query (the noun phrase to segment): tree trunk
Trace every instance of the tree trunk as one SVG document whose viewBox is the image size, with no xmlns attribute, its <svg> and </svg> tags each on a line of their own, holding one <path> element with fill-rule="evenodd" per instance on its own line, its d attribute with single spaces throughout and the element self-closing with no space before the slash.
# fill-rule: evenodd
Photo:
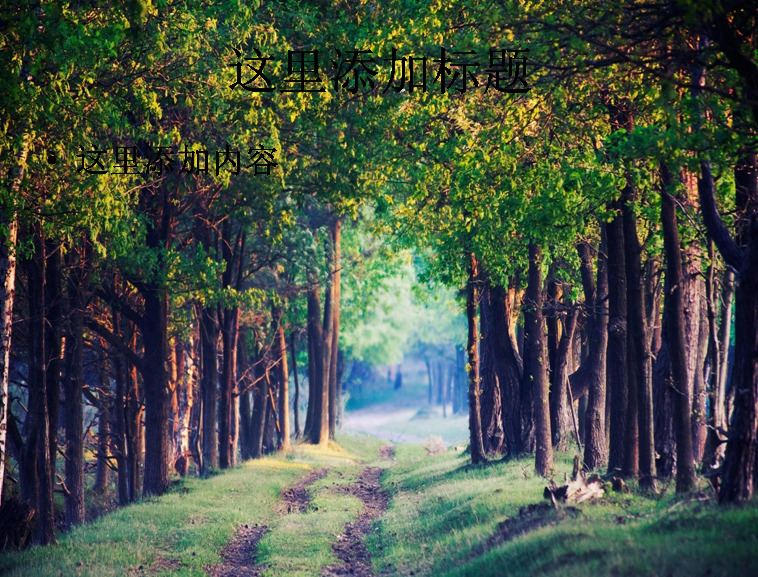
<svg viewBox="0 0 758 577">
<path fill-rule="evenodd" d="M 480 399 L 484 454 L 491 455 L 498 453 L 502 450 L 504 442 L 503 415 L 501 400 L 501 390 L 496 366 L 497 352 L 496 340 L 501 336 L 497 334 L 495 326 L 495 318 L 496 313 L 493 300 L 495 296 L 488 278 L 482 284 L 480 301 L 481 331 L 481 338 L 479 347 L 480 357 L 481 392 Z"/>
<path fill-rule="evenodd" d="M 286 340 L 283 322 L 283 313 L 279 307 L 274 306 L 272 310 L 272 317 L 275 321 L 274 342 L 274 357 L 277 363 L 277 379 L 278 385 L 277 406 L 279 422 L 279 439 L 280 437 L 279 449 L 285 451 L 290 450 L 289 395 L 287 353 Z"/>
<path fill-rule="evenodd" d="M 109 462 L 110 454 L 110 438 L 111 404 L 110 389 L 103 344 L 98 357 L 99 391 L 98 398 L 99 402 L 98 413 L 98 431 L 95 480 L 93 491 L 97 494 L 102 495 L 106 493 L 108 488 L 110 472 Z"/>
<path fill-rule="evenodd" d="M 477 304 L 479 300 L 479 290 L 477 284 L 479 280 L 479 266 L 475 255 L 471 252 L 469 264 L 466 307 L 468 323 L 468 338 L 467 343 L 469 374 L 469 389 L 468 393 L 469 405 L 469 424 L 471 459 L 474 464 L 487 462 L 483 441 L 480 400 L 480 367 L 478 347 L 479 335 L 477 319 Z"/>
<path fill-rule="evenodd" d="M 607 357 L 609 361 L 607 371 L 608 396 L 610 400 L 610 429 L 608 466 L 609 472 L 620 473 L 624 467 L 626 440 L 626 416 L 628 391 L 627 378 L 627 283 L 624 256 L 624 243 L 622 216 L 618 215 L 606 225 L 606 234 L 608 250 L 607 266 L 608 270 L 609 317 Z"/>
<path fill-rule="evenodd" d="M 326 286 L 323 319 L 323 325 L 320 318 L 320 307 L 317 287 L 312 289 L 308 293 L 308 315 L 309 335 L 311 339 L 314 364 L 314 381 L 313 394 L 309 401 L 309 406 L 312 405 L 312 420 L 309 438 L 309 442 L 316 444 L 328 443 L 329 435 L 329 372 L 331 361 L 331 350 L 333 327 L 332 305 L 333 301 L 333 284 L 330 279 Z"/>
<path fill-rule="evenodd" d="M 50 460 L 52 471 L 55 476 L 58 447 L 58 431 L 60 407 L 61 376 L 62 362 L 62 341 L 63 323 L 62 258 L 61 243 L 46 240 L 45 291 L 45 328 L 46 390 L 49 419 L 49 442 Z"/>
<path fill-rule="evenodd" d="M 10 354 L 12 341 L 13 309 L 15 296 L 16 256 L 16 247 L 18 231 L 18 220 L 15 202 L 25 170 L 28 151 L 28 138 L 24 134 L 14 168 L 10 175 L 9 198 L 0 200 L 0 247 L 0 443 L 0 505 L 2 501 L 5 471 L 9 401 L 9 376 Z"/>
<path fill-rule="evenodd" d="M 295 439 L 299 439 L 301 437 L 301 433 L 299 417 L 299 403 L 300 405 L 299 392 L 300 389 L 297 368 L 296 347 L 296 337 L 294 329 L 290 334 L 290 338 L 291 348 L 290 353 L 292 361 L 294 384 L 294 399 L 293 403 L 294 421 L 294 433 Z"/>
<path fill-rule="evenodd" d="M 170 445 L 169 432 L 169 376 L 166 364 L 168 357 L 168 295 L 166 289 L 156 287 L 143 293 L 145 312 L 142 330 L 144 346 L 144 362 L 145 370 L 143 377 L 145 396 L 145 453 L 143 491 L 144 496 L 164 494 L 170 485 L 169 468 Z"/>
<path fill-rule="evenodd" d="M 263 442 L 267 405 L 268 405 L 266 376 L 268 359 L 256 353 L 254 377 L 257 382 L 254 388 L 254 400 L 251 427 L 251 458 L 260 458 L 263 454 Z M 256 342 L 256 348 L 259 348 Z"/>
<path fill-rule="evenodd" d="M 550 424 L 549 397 L 549 384 L 546 367 L 548 362 L 544 331 L 542 277 L 541 273 L 542 249 L 534 243 L 529 244 L 529 272 L 526 296 L 525 327 L 525 363 L 524 379 L 526 384 L 533 386 L 535 442 L 536 447 L 535 470 L 540 476 L 547 476 L 553 467 L 553 457 Z"/>
<path fill-rule="evenodd" d="M 625 260 L 627 271 L 627 297 L 629 330 L 627 335 L 629 356 L 630 382 L 629 395 L 637 394 L 636 414 L 637 418 L 639 473 L 640 488 L 656 491 L 656 480 L 652 391 L 652 373 L 650 349 L 650 337 L 646 325 L 646 312 L 641 260 L 641 249 L 637 232 L 637 218 L 634 211 L 637 193 L 634 187 L 628 183 L 623 192 L 622 216 L 624 229 Z M 632 462 L 627 460 L 626 472 L 632 475 Z M 629 414 L 636 412 L 630 402 L 627 409 Z"/>
<path fill-rule="evenodd" d="M 328 407 L 329 429 L 330 438 L 334 438 L 337 424 L 340 416 L 341 400 L 341 393 L 338 389 L 340 385 L 337 372 L 339 345 L 340 297 L 341 291 L 341 221 L 336 218 L 332 232 L 332 257 L 333 261 L 332 276 L 332 320 L 331 341 L 329 363 L 329 403 Z"/>
<path fill-rule="evenodd" d="M 199 316 L 200 336 L 200 345 L 202 361 L 202 371 L 201 386 L 203 410 L 202 414 L 203 428 L 202 432 L 203 444 L 203 460 L 204 472 L 218 467 L 218 438 L 216 426 L 216 413 L 218 384 L 218 358 L 217 354 L 218 338 L 220 330 L 217 320 L 217 314 L 214 308 L 207 307 L 202 310 Z"/>
<path fill-rule="evenodd" d="M 221 390 L 219 408 L 219 468 L 224 469 L 234 466 L 236 461 L 235 457 L 236 447 L 233 442 L 233 397 L 236 380 L 236 354 L 239 312 L 238 306 L 231 309 L 225 309 L 220 315 L 223 320 L 221 333 L 222 339 L 222 369 Z"/>
<path fill-rule="evenodd" d="M 127 457 L 127 470 L 129 485 L 129 500 L 136 503 L 142 490 L 140 470 L 142 463 L 143 431 L 142 423 L 144 410 L 140 390 L 140 383 L 137 368 L 134 364 L 130 364 L 128 372 L 128 380 L 127 384 L 128 400 L 127 444 L 128 448 Z M 129 341 L 132 352 L 136 354 L 137 350 L 137 334 L 134 326 L 129 326 Z"/>
<path fill-rule="evenodd" d="M 68 299 L 69 305 L 66 341 L 65 417 L 66 446 L 65 451 L 65 483 L 68 490 L 65 497 L 65 522 L 67 529 L 83 523 L 85 519 L 84 485 L 83 408 L 82 392 L 83 388 L 83 351 L 84 311 L 86 306 L 84 296 L 84 261 L 77 258 L 77 251 L 72 250 L 70 254 L 68 286 Z"/>
<path fill-rule="evenodd" d="M 726 449 L 719 499 L 721 503 L 750 500 L 755 489 L 756 445 L 756 428 L 758 424 L 758 338 L 758 179 L 755 168 L 749 168 L 749 174 L 739 176 L 743 183 L 741 192 L 745 197 L 747 221 L 742 233 L 747 246 L 736 255 L 726 246 L 718 224 L 705 217 L 709 230 L 728 264 L 738 267 L 739 278 L 735 295 L 735 322 L 734 337 L 735 347 L 732 386 L 734 390 L 734 409 Z M 705 200 L 714 212 L 713 181 L 708 163 L 704 160 L 701 165 L 703 175 L 699 182 L 701 201 Z"/>
<path fill-rule="evenodd" d="M 29 328 L 29 391 L 26 439 L 22 469 L 22 498 L 29 501 L 36 514 L 37 521 L 32 536 L 34 542 L 38 544 L 47 544 L 55 542 L 54 506 L 53 499 L 54 484 L 53 469 L 49 453 L 50 426 L 47 402 L 47 362 L 45 340 L 46 332 L 45 313 L 46 309 L 45 296 L 46 265 L 45 244 L 36 230 L 34 236 L 35 253 L 28 263 L 27 281 L 29 288 L 29 307 L 30 311 Z"/>
<path fill-rule="evenodd" d="M 129 488 L 127 458 L 128 451 L 127 434 L 127 406 L 127 382 L 128 378 L 125 360 L 119 354 L 113 354 L 110 359 L 112 364 L 116 387 L 116 392 L 114 401 L 115 421 L 116 456 L 118 472 L 117 482 L 118 486 L 119 505 L 124 506 L 129 503 Z M 119 313 L 114 310 L 112 314 L 113 334 L 120 334 L 120 328 L 121 322 Z M 75 335 L 75 324 L 73 316 L 75 308 L 75 301 L 72 297 L 72 310 L 69 322 Z M 81 385 L 83 381 L 79 380 L 78 401 L 80 405 L 79 427 L 81 431 Z M 68 404 L 70 395 L 77 395 L 76 391 L 70 388 L 66 392 L 67 411 L 71 408 Z M 72 374 L 68 368 L 67 375 L 69 375 L 69 387 L 73 387 Z M 68 440 L 70 421 L 67 417 L 66 431 Z M 71 486 L 68 480 L 68 468 L 67 470 L 67 486 L 71 492 Z M 67 354 L 73 354 L 67 345 Z M 81 473 L 83 477 L 83 460 Z"/>
<path fill-rule="evenodd" d="M 730 345 L 734 288 L 734 271 L 730 269 L 724 273 L 722 284 L 721 311 L 721 318 L 720 325 L 715 333 L 715 340 L 713 352 L 712 388 L 711 417 L 712 421 L 708 431 L 708 440 L 703 462 L 705 470 L 717 468 L 723 459 L 726 439 L 721 431 L 725 431 L 728 424 L 728 414 L 726 400 L 726 394 L 728 371 L 728 356 Z"/>
<path fill-rule="evenodd" d="M 572 343 L 577 321 L 578 311 L 574 310 L 566 314 L 563 328 L 557 330 L 561 337 L 557 340 L 552 367 L 554 374 L 552 378 L 550 404 L 552 443 L 554 447 L 566 447 L 569 438 L 573 420 L 572 414 L 573 408 L 569 403 L 569 397 L 568 393 Z M 562 321 L 558 320 L 559 327 Z"/>
<path fill-rule="evenodd" d="M 598 253 L 597 270 L 597 282 L 593 281 L 592 264 L 592 251 L 588 243 L 580 243 L 577 247 L 581 262 L 581 273 L 586 306 L 588 307 L 587 322 L 587 332 L 589 355 L 581 365 L 587 367 L 588 381 L 587 406 L 584 417 L 584 467 L 588 470 L 595 470 L 605 463 L 607 451 L 605 428 L 606 400 L 606 368 L 608 337 L 608 276 L 606 259 Z"/>
<path fill-rule="evenodd" d="M 675 429 L 677 445 L 677 463 L 676 486 L 677 492 L 687 492 L 695 487 L 695 476 L 691 429 L 691 407 L 690 390 L 687 383 L 687 359 L 685 329 L 684 278 L 675 204 L 668 191 L 664 189 L 662 193 L 661 218 L 664 235 L 664 244 L 667 260 L 667 272 L 669 279 L 665 306 L 669 313 L 667 330 L 670 347 L 673 382 Z M 673 179 L 666 168 L 662 167 L 663 185 L 667 189 L 673 185 Z"/>
</svg>

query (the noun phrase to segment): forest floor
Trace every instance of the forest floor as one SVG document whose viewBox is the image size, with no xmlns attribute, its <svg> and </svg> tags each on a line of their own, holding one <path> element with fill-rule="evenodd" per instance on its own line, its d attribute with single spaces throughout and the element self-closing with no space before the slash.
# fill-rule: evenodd
<svg viewBox="0 0 758 577">
<path fill-rule="evenodd" d="M 354 575 L 359 576 L 592 576 L 758 576 L 758 502 L 741 507 L 719 508 L 707 486 L 683 499 L 674 495 L 672 486 L 663 486 L 661 496 L 607 493 L 601 501 L 556 509 L 542 498 L 546 480 L 534 474 L 530 457 L 472 467 L 466 455 L 452 447 L 436 455 L 417 442 L 389 447 L 386 441 L 366 436 L 343 435 L 327 447 L 297 446 L 292 452 L 249 462 L 206 479 L 178 479 L 169 494 L 114 511 L 61 537 L 59 545 L 0 555 L 0 575 L 11 577 L 126 576 L 261 577 Z M 571 453 L 558 454 L 554 476 L 559 483 L 571 469 Z"/>
</svg>

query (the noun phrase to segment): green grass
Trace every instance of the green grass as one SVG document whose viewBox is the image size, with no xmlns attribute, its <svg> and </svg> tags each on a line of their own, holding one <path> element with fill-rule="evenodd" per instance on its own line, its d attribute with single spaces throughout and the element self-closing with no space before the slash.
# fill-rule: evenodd
<svg viewBox="0 0 758 577">
<path fill-rule="evenodd" d="M 405 445 L 397 449 L 398 465 L 387 471 L 382 482 L 393 494 L 392 504 L 369 541 L 377 571 L 393 575 L 494 576 L 668 576 L 723 575 L 739 577 L 758 574 L 758 508 L 755 504 L 738 509 L 722 509 L 711 501 L 678 502 L 673 495 L 651 498 L 635 495 L 610 494 L 600 503 L 580 505 L 578 514 L 547 512 L 547 523 L 488 550 L 483 546 L 496 531 L 501 521 L 518 515 L 520 507 L 541 501 L 545 480 L 534 475 L 532 458 L 475 467 L 469 466 L 466 457 L 452 451 L 430 458 L 419 446 Z M 560 480 L 571 467 L 567 454 L 558 456 L 555 478 Z"/>
<path fill-rule="evenodd" d="M 293 484 L 310 470 L 326 466 L 345 471 L 358 470 L 357 461 L 376 460 L 382 442 L 376 439 L 348 440 L 341 446 L 334 444 L 324 447 L 301 445 L 292 453 L 245 463 L 234 469 L 207 479 L 187 478 L 176 483 L 169 494 L 120 509 L 59 537 L 59 544 L 51 547 L 34 547 L 19 553 L 0 554 L 0 575 L 7 577 L 35 576 L 42 577 L 80 576 L 105 577 L 120 575 L 167 574 L 182 576 L 206 576 L 203 567 L 221 562 L 220 552 L 231 539 L 237 526 L 242 523 L 268 525 L 271 531 L 261 543 L 261 562 L 272 564 L 271 575 L 283 574 L 274 572 L 282 558 L 277 544 L 285 541 L 302 547 L 304 557 L 309 559 L 302 572 L 290 574 L 306 574 L 318 564 L 331 559 L 331 543 L 344 525 L 357 515 L 361 504 L 351 497 L 328 492 L 317 495 L 313 505 L 319 509 L 304 516 L 313 529 L 309 534 L 288 523 L 273 510 L 282 489 Z M 150 565 L 166 565 L 165 561 L 179 562 L 179 569 L 154 570 Z M 337 482 L 331 475 L 319 483 Z"/>
<path fill-rule="evenodd" d="M 758 502 L 738 508 L 720 508 L 703 492 L 679 502 L 670 488 L 662 497 L 609 494 L 602 502 L 578 506 L 578 512 L 547 511 L 544 521 L 508 541 L 487 546 L 502 520 L 518 516 L 520 507 L 541 502 L 545 480 L 535 475 L 531 458 L 471 467 L 466 456 L 453 450 L 431 457 L 420 444 L 397 445 L 395 459 L 382 476 L 382 484 L 391 497 L 390 507 L 366 540 L 377 574 L 392 576 L 561 576 L 574 577 L 629 576 L 686 577 L 704 575 L 744 577 L 758 574 Z M 221 562 L 220 553 L 240 523 L 266 524 L 270 529 L 259 543 L 258 562 L 264 564 L 266 577 L 319 575 L 323 567 L 335 562 L 332 547 L 347 522 L 354 520 L 362 508 L 359 500 L 346 493 L 344 486 L 354 483 L 364 464 L 389 466 L 377 456 L 383 441 L 365 436 L 341 436 L 338 444 L 319 447 L 300 445 L 290 453 L 251 462 L 208 479 L 186 479 L 175 484 L 170 494 L 118 510 L 60 537 L 60 545 L 0 555 L 0 575 L 11 577 L 124 576 L 158 575 L 205 576 L 205 567 Z M 329 473 L 310 487 L 312 498 L 308 511 L 281 516 L 274 510 L 281 491 L 311 470 L 328 466 Z M 570 455 L 558 454 L 554 474 L 559 481 L 571 468 Z"/>
</svg>

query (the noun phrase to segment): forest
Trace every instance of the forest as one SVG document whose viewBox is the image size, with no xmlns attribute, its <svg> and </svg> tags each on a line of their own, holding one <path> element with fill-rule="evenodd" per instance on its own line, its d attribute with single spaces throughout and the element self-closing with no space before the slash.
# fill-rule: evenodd
<svg viewBox="0 0 758 577">
<path fill-rule="evenodd" d="M 21 574 L 82 539 L 77 527 L 164 509 L 181 493 L 238 491 L 250 514 L 229 513 L 198 559 L 134 552 L 83 574 L 243 575 L 233 556 L 265 559 L 249 575 L 336 575 L 342 537 L 367 543 L 350 574 L 487 574 L 516 554 L 528 574 L 557 574 L 566 559 L 597 562 L 606 574 L 667 574 L 659 559 L 642 569 L 614 572 L 594 553 L 557 552 L 545 566 L 529 566 L 530 531 L 565 525 L 577 509 L 556 501 L 564 475 L 608 494 L 580 511 L 587 526 L 645 522 L 646 515 L 692 515 L 671 528 L 671 538 L 693 519 L 721 528 L 737 565 L 684 568 L 682 574 L 742 575 L 757 561 L 758 417 L 758 5 L 744 0 L 567 0 L 563 1 L 319 0 L 76 0 L 64 2 L 0 0 L 0 532 L 0 549 L 28 551 L 0 555 L 0 573 Z M 450 553 L 438 553 L 466 525 L 438 503 L 417 511 L 440 515 L 439 545 L 415 542 L 400 512 L 447 475 L 487 486 L 488 499 L 516 499 L 472 514 L 478 524 Z M 415 446 L 349 435 L 350 424 L 368 432 L 369 407 L 401 411 L 414 393 L 438 423 L 466 422 L 465 439 L 414 428 Z M 275 516 L 280 498 L 329 533 L 322 559 L 300 573 L 277 563 L 277 544 L 307 537 Z M 315 513 L 337 507 L 338 495 L 351 496 L 342 520 L 324 520 Z M 355 485 L 323 494 L 312 491 L 346 479 Z M 443 571 L 434 555 L 460 555 Z M 247 536 L 248 520 L 264 530 Z M 313 501 L 285 501 L 302 493 Z"/>
</svg>

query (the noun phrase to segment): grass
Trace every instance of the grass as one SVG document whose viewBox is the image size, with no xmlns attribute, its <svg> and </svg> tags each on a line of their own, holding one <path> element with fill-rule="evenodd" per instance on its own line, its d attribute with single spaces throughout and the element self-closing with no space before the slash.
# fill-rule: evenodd
<svg viewBox="0 0 758 577">
<path fill-rule="evenodd" d="M 395 461 L 383 474 L 382 484 L 391 497 L 389 509 L 366 540 L 377 575 L 554 577 L 641 576 L 688 577 L 698 575 L 748 576 L 758 574 L 758 504 L 721 509 L 702 492 L 680 501 L 669 489 L 663 496 L 647 497 L 636 494 L 611 494 L 599 503 L 580 505 L 577 512 L 550 510 L 509 540 L 492 541 L 504 519 L 519 518 L 519 508 L 541 502 L 545 480 L 534 474 L 532 458 L 472 467 L 466 456 L 452 449 L 432 457 L 418 444 L 397 445 Z M 221 562 L 220 553 L 240 523 L 266 524 L 269 529 L 258 546 L 258 562 L 264 564 L 266 577 L 319 575 L 324 566 L 336 562 L 331 545 L 361 510 L 361 503 L 343 489 L 354 482 L 365 464 L 388 466 L 377 457 L 382 440 L 364 436 L 341 436 L 338 444 L 319 447 L 300 445 L 290 453 L 251 462 L 207 479 L 187 479 L 177 482 L 168 495 L 120 509 L 60 537 L 60 545 L 0 555 L 0 575 L 43 577 L 141 575 L 203 576 L 205 567 Z M 312 498 L 308 511 L 281 516 L 273 509 L 282 490 L 313 469 L 328 467 L 329 473 L 310 487 Z M 558 454 L 554 473 L 557 480 L 571 469 L 570 455 Z"/>
<path fill-rule="evenodd" d="M 268 525 L 269 532 L 260 543 L 259 562 L 269 565 L 265 575 L 317 575 L 322 565 L 334 562 L 331 545 L 346 523 L 358 515 L 362 504 L 356 499 L 338 492 L 338 485 L 352 483 L 360 470 L 358 463 L 378 460 L 378 448 L 385 443 L 375 438 L 344 438 L 339 445 L 331 442 L 328 446 L 299 445 L 293 452 L 244 463 L 236 468 L 206 479 L 188 478 L 175 482 L 169 494 L 116 510 L 59 537 L 58 546 L 34 547 L 22 552 L 0 554 L 0 575 L 7 577 L 58 577 L 69 576 L 96 577 L 153 575 L 206 576 L 205 567 L 222 562 L 220 551 L 231 540 L 238 525 L 242 523 Z M 313 485 L 315 496 L 307 513 L 281 517 L 273 510 L 282 490 L 313 469 L 322 467 L 334 468 L 328 476 Z"/>
<path fill-rule="evenodd" d="M 670 493 L 660 497 L 610 494 L 600 503 L 580 505 L 576 514 L 548 511 L 542 525 L 487 550 L 490 537 L 498 532 L 498 524 L 508 518 L 518 517 L 521 506 L 543 502 L 542 496 L 545 480 L 534 475 L 532 458 L 491 464 L 485 467 L 471 467 L 465 457 L 452 451 L 430 458 L 419 446 L 405 445 L 398 448 L 398 465 L 386 472 L 383 483 L 394 494 L 390 508 L 369 540 L 378 572 L 394 575 L 475 576 L 576 576 L 680 576 L 711 575 L 744 576 L 758 574 L 758 508 L 755 504 L 739 508 L 720 508 L 703 494 L 680 502 Z M 555 479 L 561 479 L 571 468 L 570 458 L 563 453 L 556 462 Z"/>
</svg>

